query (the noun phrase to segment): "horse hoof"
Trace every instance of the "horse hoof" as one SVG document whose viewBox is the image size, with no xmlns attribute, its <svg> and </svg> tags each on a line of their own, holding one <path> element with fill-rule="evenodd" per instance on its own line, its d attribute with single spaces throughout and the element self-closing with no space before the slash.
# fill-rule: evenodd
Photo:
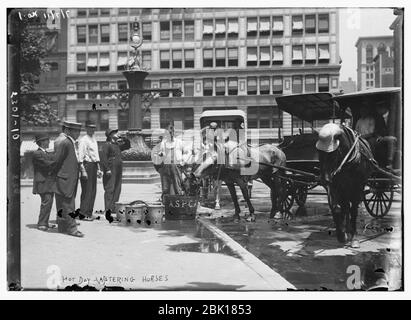
<svg viewBox="0 0 411 320">
<path fill-rule="evenodd" d="M 215 210 L 220 210 L 221 209 L 220 205 L 215 205 Z"/>
<path fill-rule="evenodd" d="M 240 216 L 238 215 L 234 215 L 233 219 L 234 217 L 234 222 L 239 222 L 240 220 Z"/>
<path fill-rule="evenodd" d="M 246 218 L 246 221 L 249 222 L 256 222 L 256 220 L 255 216 L 250 216 Z"/>
<path fill-rule="evenodd" d="M 347 243 L 347 238 L 346 234 L 341 232 L 337 232 L 337 238 L 338 242 L 345 244 Z"/>
<path fill-rule="evenodd" d="M 354 248 L 360 248 L 360 244 L 358 240 L 353 240 L 351 243 L 351 247 Z"/>
</svg>

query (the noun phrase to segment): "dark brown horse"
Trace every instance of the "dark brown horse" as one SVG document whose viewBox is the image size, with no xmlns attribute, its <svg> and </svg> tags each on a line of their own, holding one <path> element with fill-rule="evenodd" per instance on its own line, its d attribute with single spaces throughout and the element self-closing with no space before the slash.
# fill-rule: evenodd
<svg viewBox="0 0 411 320">
<path fill-rule="evenodd" d="M 350 243 L 352 247 L 359 248 L 359 242 L 357 238 L 356 224 L 359 204 L 362 200 L 365 185 L 373 170 L 373 156 L 368 143 L 363 139 L 357 136 L 354 131 L 342 125 L 328 123 L 319 131 L 319 139 L 316 145 L 319 152 L 319 156 L 321 177 L 321 182 L 327 189 L 334 219 L 338 241 L 345 243 Z"/>
<path fill-rule="evenodd" d="M 267 144 L 253 148 L 240 146 L 235 142 L 230 141 L 225 144 L 218 146 L 219 150 L 208 153 L 204 160 L 195 171 L 194 174 L 197 178 L 207 176 L 212 176 L 218 180 L 224 181 L 228 188 L 235 207 L 235 218 L 239 220 L 240 209 L 235 188 L 235 184 L 239 186 L 249 209 L 250 215 L 247 221 L 255 221 L 254 208 L 250 200 L 247 185 L 248 181 L 260 178 L 270 189 L 272 206 L 270 217 L 273 217 L 277 211 L 281 208 L 281 202 L 283 189 L 278 169 L 272 167 L 271 164 L 279 166 L 285 166 L 286 160 L 284 153 L 279 149 L 273 145 Z"/>
</svg>

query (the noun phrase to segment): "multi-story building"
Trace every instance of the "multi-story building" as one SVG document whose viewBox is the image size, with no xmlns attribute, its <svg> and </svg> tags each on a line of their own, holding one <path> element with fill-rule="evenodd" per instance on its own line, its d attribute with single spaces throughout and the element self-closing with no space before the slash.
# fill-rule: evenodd
<svg viewBox="0 0 411 320">
<path fill-rule="evenodd" d="M 373 60 L 374 64 L 375 78 L 375 88 L 388 87 L 394 87 L 394 51 L 388 52 L 385 47 L 386 46 L 381 45 L 378 49 L 378 53 Z"/>
<path fill-rule="evenodd" d="M 348 80 L 344 81 L 340 80 L 340 91 L 342 91 L 344 93 L 351 93 L 356 91 L 356 82 L 350 77 L 349 76 Z"/>
<path fill-rule="evenodd" d="M 118 89 L 127 85 L 122 72 L 131 53 L 130 40 L 133 22 L 137 18 L 144 41 L 140 49 L 143 67 L 150 68 L 145 86 L 157 88 L 181 88 L 183 97 L 174 97 L 170 94 L 164 94 L 152 104 L 148 121 L 144 121 L 144 129 L 164 127 L 172 119 L 184 129 L 199 129 L 199 116 L 206 109 L 240 109 L 247 113 L 249 128 L 259 128 L 263 135 L 272 139 L 278 138 L 278 128 L 282 128 L 285 135 L 291 133 L 292 127 L 300 127 L 300 123 L 287 114 L 281 114 L 276 105 L 275 96 L 287 94 L 324 91 L 338 91 L 340 63 L 338 33 L 338 9 L 287 8 L 209 9 L 194 8 L 184 9 L 145 9 L 107 8 L 103 9 L 81 9 L 73 10 L 68 28 L 68 61 L 67 84 L 68 90 L 99 89 Z M 127 110 L 122 110 L 116 100 L 94 94 L 68 95 L 66 119 L 82 122 L 91 119 L 97 121 L 98 137 L 107 127 L 117 127 L 121 130 L 127 130 L 128 116 Z M 93 103 L 97 110 L 92 110 Z"/>
<path fill-rule="evenodd" d="M 371 88 L 375 88 L 375 70 L 374 59 L 378 53 L 378 48 L 385 47 L 389 56 L 393 56 L 392 55 L 394 51 L 393 42 L 393 36 L 376 36 L 372 37 L 359 37 L 355 45 L 357 48 L 357 80 L 358 90 L 365 90 Z"/>
</svg>

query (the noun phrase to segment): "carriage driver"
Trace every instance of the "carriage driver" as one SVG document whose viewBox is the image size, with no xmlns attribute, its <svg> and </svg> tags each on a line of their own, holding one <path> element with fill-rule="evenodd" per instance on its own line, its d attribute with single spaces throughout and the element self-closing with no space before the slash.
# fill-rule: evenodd
<svg viewBox="0 0 411 320">
<path fill-rule="evenodd" d="M 366 107 L 362 106 L 360 109 L 360 117 L 356 124 L 355 130 L 369 142 L 374 155 L 380 163 L 382 159 L 388 169 L 393 169 L 394 150 L 396 141 L 396 138 L 388 135 L 388 130 L 387 123 L 389 110 L 383 104 L 379 104 L 376 108 L 377 112 L 375 114 L 371 114 Z"/>
</svg>

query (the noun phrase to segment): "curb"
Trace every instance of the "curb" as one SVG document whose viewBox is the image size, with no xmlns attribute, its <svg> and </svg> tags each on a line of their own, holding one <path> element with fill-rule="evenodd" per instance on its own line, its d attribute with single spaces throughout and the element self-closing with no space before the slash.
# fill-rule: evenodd
<svg viewBox="0 0 411 320">
<path fill-rule="evenodd" d="M 273 270 L 268 266 L 251 253 L 244 248 L 224 232 L 218 228 L 210 222 L 202 218 L 198 218 L 198 222 L 211 232 L 213 235 L 225 243 L 232 251 L 240 256 L 243 263 L 247 265 L 251 269 L 259 275 L 264 281 L 268 283 L 271 288 L 276 291 L 296 290 L 296 287 L 289 282 L 279 274 Z"/>
</svg>

